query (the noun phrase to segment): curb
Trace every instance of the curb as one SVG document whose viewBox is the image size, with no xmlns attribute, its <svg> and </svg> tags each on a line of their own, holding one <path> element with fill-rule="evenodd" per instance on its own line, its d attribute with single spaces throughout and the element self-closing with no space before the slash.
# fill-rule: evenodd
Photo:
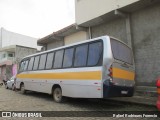
<svg viewBox="0 0 160 120">
<path fill-rule="evenodd" d="M 152 106 L 156 107 L 156 100 L 157 100 L 155 96 L 151 101 L 151 98 L 147 98 L 143 97 L 144 98 L 137 96 L 139 97 L 138 99 L 136 95 L 136 99 L 135 97 L 128 98 L 128 100 L 126 97 L 124 101 L 124 98 L 111 98 L 107 99 L 110 100 L 120 102 L 132 104 L 145 105 Z M 153 99 L 155 99 L 155 102 L 153 102 Z M 143 101 L 145 102 L 140 102 Z M 131 99 L 133 100 L 130 100 Z"/>
</svg>

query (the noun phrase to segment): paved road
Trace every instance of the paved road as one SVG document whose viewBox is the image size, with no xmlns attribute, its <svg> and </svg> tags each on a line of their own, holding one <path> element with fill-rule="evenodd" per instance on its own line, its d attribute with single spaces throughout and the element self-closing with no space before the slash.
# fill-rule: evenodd
<svg viewBox="0 0 160 120">
<path fill-rule="evenodd" d="M 69 99 L 67 102 L 63 103 L 55 103 L 50 95 L 46 94 L 31 92 L 28 93 L 24 95 L 19 92 L 15 92 L 11 90 L 6 90 L 3 85 L 3 87 L 0 87 L 0 111 L 157 111 L 156 107 L 150 106 L 138 105 L 126 103 L 117 102 L 113 102 L 108 100 L 95 100 L 77 99 Z M 106 120 L 115 119 L 117 120 L 117 118 L 105 117 L 87 117 L 82 119 L 90 120 L 100 119 L 98 120 L 104 119 Z M 78 120 L 83 118 L 81 117 L 54 117 L 55 120 L 56 119 L 62 119 L 66 120 L 67 119 L 72 119 L 72 120 L 76 119 Z M 48 120 L 53 119 L 48 117 L 49 118 L 31 118 L 33 119 L 38 120 L 44 119 Z M 131 118 L 129 119 L 139 120 L 143 118 L 141 118 Z M 18 118 L 7 118 L 11 120 L 15 120 Z M 125 119 L 127 118 L 118 118 L 118 120 Z M 152 118 L 145 118 L 146 120 L 150 120 Z M 23 118 L 23 120 L 27 119 L 28 118 Z M 3 120 L 1 117 L 0 120 L 2 119 Z"/>
</svg>

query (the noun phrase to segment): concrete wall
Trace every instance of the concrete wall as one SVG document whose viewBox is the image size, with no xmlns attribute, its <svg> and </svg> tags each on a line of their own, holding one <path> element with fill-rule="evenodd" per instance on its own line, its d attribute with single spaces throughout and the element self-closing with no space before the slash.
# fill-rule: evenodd
<svg viewBox="0 0 160 120">
<path fill-rule="evenodd" d="M 37 38 L 34 38 L 27 36 L 12 32 L 9 31 L 4 29 L 5 28 L 1 28 L 0 31 L 0 48 L 12 45 L 19 45 L 29 47 L 36 48 L 40 49 L 41 48 L 37 46 Z"/>
<path fill-rule="evenodd" d="M 6 68 L 6 79 L 9 80 L 12 76 L 13 75 L 12 72 L 12 65 L 7 65 Z"/>
<path fill-rule="evenodd" d="M 15 55 L 15 61 L 18 65 L 19 63 L 24 56 L 25 58 L 25 56 L 33 54 L 37 52 L 37 50 L 32 48 L 25 47 L 21 46 L 16 46 Z"/>
<path fill-rule="evenodd" d="M 13 70 L 12 72 L 13 65 L 2 65 L 4 66 L 0 66 L 1 71 L 0 74 L 0 80 L 9 80 L 13 75 Z M 16 72 L 17 74 L 17 70 L 16 68 Z"/>
<path fill-rule="evenodd" d="M 78 42 L 88 39 L 88 37 L 87 32 L 83 31 L 82 31 L 75 33 L 71 35 L 65 37 L 64 40 L 64 44 L 66 45 Z"/>
<path fill-rule="evenodd" d="M 156 4 L 158 5 L 153 5 L 149 7 L 131 13 L 131 28 L 133 47 L 135 59 L 136 71 L 136 84 L 139 86 L 155 86 L 156 79 L 160 74 L 160 66 L 159 68 L 160 62 L 160 12 L 160 4 Z M 96 37 L 108 34 L 109 35 L 116 37 L 127 43 L 126 30 L 125 18 L 120 18 L 107 23 L 106 23 L 93 27 L 92 28 L 92 37 Z"/>
<path fill-rule="evenodd" d="M 3 28 L 0 28 L 0 49 L 2 46 L 2 32 Z"/>
<path fill-rule="evenodd" d="M 126 6 L 135 2 L 140 1 L 138 0 L 75 0 L 75 11 L 76 23 L 79 24 L 83 23 L 92 19 L 100 16 L 113 10 Z"/>
<path fill-rule="evenodd" d="M 88 39 L 88 35 L 87 32 L 83 31 L 79 31 L 81 32 L 74 33 L 68 36 L 64 37 L 64 40 L 55 40 L 52 42 L 46 44 L 46 50 L 55 49 L 53 48 L 61 47 L 61 46 L 70 44 L 81 41 Z"/>
<path fill-rule="evenodd" d="M 31 48 L 20 46 L 16 46 L 15 51 L 15 57 L 12 57 L 12 60 L 7 58 L 4 62 L 6 63 L 1 66 L 0 67 L 1 70 L 0 77 L 1 80 L 7 80 L 11 78 L 12 76 L 16 74 L 18 69 L 19 69 L 19 64 L 23 57 L 25 57 L 25 56 L 33 54 L 37 52 L 37 49 L 33 48 Z M 11 62 L 10 64 L 6 62 Z M 7 57 L 7 54 L 6 55 Z"/>
<path fill-rule="evenodd" d="M 3 80 L 7 80 L 6 75 L 6 66 L 1 66 L 0 68 L 1 70 L 0 79 Z"/>
<path fill-rule="evenodd" d="M 55 41 L 47 44 L 47 50 L 56 48 L 64 45 L 64 41 L 62 40 L 58 40 L 56 41 L 55 39 Z"/>
<path fill-rule="evenodd" d="M 160 62 L 160 4 L 159 4 L 152 6 L 142 10 L 135 12 L 131 15 L 132 27 L 133 42 L 135 55 L 136 69 L 136 73 L 137 85 L 142 85 L 155 86 L 155 82 L 157 77 L 160 76 L 160 66 L 159 68 Z"/>
<path fill-rule="evenodd" d="M 91 28 L 92 34 L 92 38 L 93 38 L 105 35 L 109 35 L 120 39 L 126 43 L 127 43 L 126 30 L 125 23 L 125 19 L 123 18 L 124 19 L 120 18 L 122 19 L 117 19 L 113 21 L 111 21 L 107 23 L 102 24 Z"/>
</svg>

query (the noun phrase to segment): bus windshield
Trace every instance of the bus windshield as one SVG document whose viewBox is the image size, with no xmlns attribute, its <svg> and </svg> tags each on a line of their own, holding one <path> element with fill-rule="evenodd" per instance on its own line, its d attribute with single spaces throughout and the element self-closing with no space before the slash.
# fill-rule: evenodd
<svg viewBox="0 0 160 120">
<path fill-rule="evenodd" d="M 130 48 L 124 44 L 116 40 L 112 39 L 111 40 L 111 48 L 113 53 L 113 57 L 118 60 L 122 61 L 129 64 L 133 64 L 133 57 L 132 52 Z"/>
</svg>

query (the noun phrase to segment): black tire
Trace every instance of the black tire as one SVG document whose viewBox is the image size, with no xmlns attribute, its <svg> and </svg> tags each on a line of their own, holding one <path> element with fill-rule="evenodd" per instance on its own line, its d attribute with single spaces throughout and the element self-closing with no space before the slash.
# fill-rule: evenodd
<svg viewBox="0 0 160 120">
<path fill-rule="evenodd" d="M 55 102 L 60 103 L 65 101 L 65 97 L 63 96 L 62 95 L 62 91 L 60 87 L 56 87 L 55 90 L 54 88 L 52 94 L 53 92 L 53 98 Z"/>
<path fill-rule="evenodd" d="M 21 94 L 25 94 L 26 92 L 24 84 L 21 84 L 20 87 L 20 92 Z"/>
</svg>

